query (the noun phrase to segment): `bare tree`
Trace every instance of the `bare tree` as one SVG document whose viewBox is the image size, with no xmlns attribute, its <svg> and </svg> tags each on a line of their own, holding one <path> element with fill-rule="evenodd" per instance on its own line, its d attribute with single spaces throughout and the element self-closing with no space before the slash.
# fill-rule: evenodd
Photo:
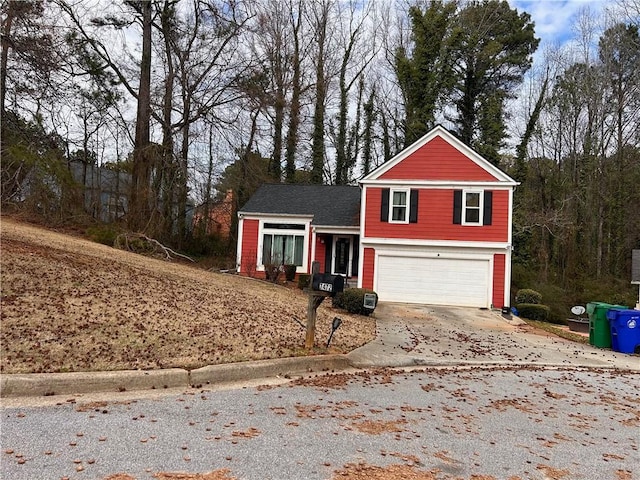
<svg viewBox="0 0 640 480">
<path fill-rule="evenodd" d="M 360 4 L 352 1 L 347 5 L 348 13 L 339 12 L 339 16 L 347 24 L 340 27 L 339 40 L 340 51 L 342 57 L 338 74 L 339 94 L 339 102 L 337 118 L 337 131 L 335 143 L 336 156 L 335 179 L 335 184 L 347 184 L 350 180 L 350 174 L 356 163 L 358 152 L 357 144 L 360 136 L 360 127 L 359 123 L 364 85 L 362 78 L 363 73 L 375 57 L 378 50 L 376 35 L 377 25 L 373 25 L 368 36 L 364 37 L 364 31 L 372 4 L 368 5 L 367 9 L 362 10 Z M 356 110 L 356 119 L 349 136 L 348 120 L 350 103 L 349 95 L 352 87 L 359 82 L 359 89 Z"/>
<path fill-rule="evenodd" d="M 315 4 L 308 10 L 316 42 L 315 63 L 315 101 L 313 118 L 312 157 L 311 183 L 321 184 L 324 180 L 325 158 L 325 125 L 326 103 L 330 77 L 327 64 L 332 34 L 330 22 L 334 0 L 323 0 Z"/>
</svg>

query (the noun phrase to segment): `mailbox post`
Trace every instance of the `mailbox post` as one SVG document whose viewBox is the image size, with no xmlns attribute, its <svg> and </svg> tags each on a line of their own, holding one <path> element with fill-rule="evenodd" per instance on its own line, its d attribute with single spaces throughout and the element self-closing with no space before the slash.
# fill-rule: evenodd
<svg viewBox="0 0 640 480">
<path fill-rule="evenodd" d="M 344 287 L 344 277 L 319 273 L 319 262 L 315 261 L 312 264 L 312 272 L 307 291 L 308 297 L 307 320 L 307 324 L 305 342 L 305 348 L 310 349 L 314 347 L 315 339 L 315 325 L 317 317 L 317 309 L 326 297 L 335 296 L 335 294 L 343 291 Z"/>
<path fill-rule="evenodd" d="M 317 309 L 324 299 L 328 294 L 324 292 L 320 292 L 312 290 L 313 280 L 314 276 L 319 273 L 319 262 L 315 261 L 312 264 L 312 273 L 309 280 L 309 285 L 307 291 L 308 295 L 307 321 L 305 343 L 305 348 L 310 349 L 314 348 L 315 336 L 315 327 L 317 315 Z"/>
</svg>

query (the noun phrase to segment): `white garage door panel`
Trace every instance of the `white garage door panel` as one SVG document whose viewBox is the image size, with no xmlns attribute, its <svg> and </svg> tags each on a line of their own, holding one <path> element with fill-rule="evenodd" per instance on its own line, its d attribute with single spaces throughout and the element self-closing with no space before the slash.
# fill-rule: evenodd
<svg viewBox="0 0 640 480">
<path fill-rule="evenodd" d="M 377 290 L 380 300 L 385 301 L 483 307 L 489 306 L 488 295 L 489 276 L 490 268 L 489 260 L 479 259 L 425 258 L 380 255 L 378 259 L 377 274 Z"/>
</svg>

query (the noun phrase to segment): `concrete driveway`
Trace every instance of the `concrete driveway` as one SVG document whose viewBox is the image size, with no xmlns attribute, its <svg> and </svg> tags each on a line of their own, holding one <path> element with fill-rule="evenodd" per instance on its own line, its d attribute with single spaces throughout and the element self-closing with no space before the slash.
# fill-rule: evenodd
<svg viewBox="0 0 640 480">
<path fill-rule="evenodd" d="M 377 321 L 377 338 L 372 342 L 348 354 L 351 363 L 358 367 L 382 366 L 403 367 L 415 365 L 458 365 L 463 364 L 478 365 L 528 365 L 576 367 L 611 367 L 623 369 L 640 370 L 640 357 L 615 352 L 569 341 L 534 329 L 515 317 L 508 319 L 497 312 L 472 308 L 386 303 L 380 303 L 374 314 Z"/>
</svg>

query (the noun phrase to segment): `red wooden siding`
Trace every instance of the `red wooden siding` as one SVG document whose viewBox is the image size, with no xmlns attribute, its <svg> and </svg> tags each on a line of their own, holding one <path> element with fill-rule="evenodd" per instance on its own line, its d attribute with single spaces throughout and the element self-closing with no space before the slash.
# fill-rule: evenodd
<svg viewBox="0 0 640 480">
<path fill-rule="evenodd" d="M 504 242 L 508 241 L 508 222 L 509 192 L 505 190 L 493 190 L 492 225 L 482 226 L 466 226 L 453 224 L 453 190 L 439 189 L 419 189 L 418 223 L 399 224 L 380 222 L 381 196 L 382 189 L 368 187 L 366 190 L 365 237 L 471 241 L 487 241 Z"/>
<path fill-rule="evenodd" d="M 373 289 L 374 270 L 375 254 L 375 250 L 372 248 L 364 248 L 363 270 L 362 288 Z"/>
<path fill-rule="evenodd" d="M 381 179 L 441 180 L 459 180 L 470 181 L 497 180 L 494 176 L 478 165 L 442 138 L 437 136 L 379 177 Z"/>
<path fill-rule="evenodd" d="M 319 272 L 325 272 L 325 263 L 326 245 L 325 243 L 327 238 L 323 235 L 317 235 L 316 239 L 316 243 L 315 260 L 319 262 L 320 266 Z"/>
<path fill-rule="evenodd" d="M 493 279 L 493 296 L 492 301 L 494 308 L 502 308 L 504 305 L 505 273 L 506 254 L 494 254 Z"/>
<path fill-rule="evenodd" d="M 243 273 L 254 274 L 256 269 L 258 242 L 259 220 L 244 219 L 243 222 L 241 263 L 240 271 Z"/>
</svg>

